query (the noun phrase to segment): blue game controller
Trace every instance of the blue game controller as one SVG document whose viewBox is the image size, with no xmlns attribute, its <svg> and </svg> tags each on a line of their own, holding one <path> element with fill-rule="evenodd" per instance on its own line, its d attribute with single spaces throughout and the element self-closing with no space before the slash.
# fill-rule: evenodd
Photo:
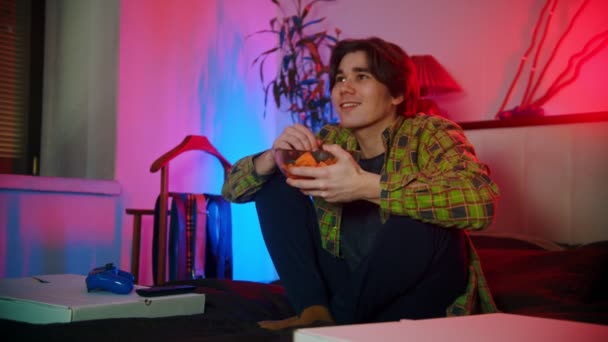
<svg viewBox="0 0 608 342">
<path fill-rule="evenodd" d="M 109 263 L 104 266 L 95 268 L 91 270 L 86 278 L 86 285 L 89 292 L 97 290 L 104 291 L 108 291 L 119 294 L 128 294 L 133 290 L 134 284 L 134 276 L 128 272 L 120 270 L 113 265 L 113 263 Z"/>
</svg>

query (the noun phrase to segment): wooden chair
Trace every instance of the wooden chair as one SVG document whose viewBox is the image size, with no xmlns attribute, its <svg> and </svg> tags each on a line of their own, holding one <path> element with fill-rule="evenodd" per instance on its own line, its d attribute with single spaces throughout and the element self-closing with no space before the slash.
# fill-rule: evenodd
<svg viewBox="0 0 608 342">
<path fill-rule="evenodd" d="M 160 202 L 159 220 L 158 253 L 157 264 L 152 266 L 157 269 L 155 285 L 161 285 L 165 283 L 166 277 L 167 233 L 167 212 L 169 188 L 168 184 L 169 174 L 169 162 L 186 151 L 197 150 L 206 152 L 218 158 L 224 169 L 224 173 L 227 174 L 232 166 L 204 136 L 188 135 L 184 139 L 180 144 L 164 154 L 152 163 L 149 171 L 153 173 L 161 170 L 160 193 L 159 204 Z M 135 277 L 136 284 L 139 279 L 139 267 L 141 236 L 141 221 L 143 215 L 154 215 L 154 209 L 139 209 L 127 208 L 126 213 L 133 216 L 133 230 L 131 256 L 131 272 Z"/>
</svg>

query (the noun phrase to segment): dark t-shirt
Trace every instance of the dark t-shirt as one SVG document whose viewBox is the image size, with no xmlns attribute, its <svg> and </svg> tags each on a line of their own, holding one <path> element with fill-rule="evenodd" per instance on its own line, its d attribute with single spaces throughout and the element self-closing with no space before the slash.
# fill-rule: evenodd
<svg viewBox="0 0 608 342">
<path fill-rule="evenodd" d="M 344 204 L 342 215 L 342 223 L 340 231 L 340 240 L 342 255 L 345 259 L 350 269 L 353 270 L 358 266 L 362 258 L 370 252 L 377 233 L 382 225 L 378 205 L 369 201 L 359 200 Z M 380 174 L 384 161 L 385 154 L 380 155 L 369 159 L 360 159 L 359 164 L 363 170 L 374 173 Z"/>
</svg>

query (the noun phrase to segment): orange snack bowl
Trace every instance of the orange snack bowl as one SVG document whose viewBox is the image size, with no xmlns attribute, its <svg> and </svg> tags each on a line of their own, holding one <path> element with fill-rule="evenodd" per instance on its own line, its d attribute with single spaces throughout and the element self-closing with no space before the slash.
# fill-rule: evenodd
<svg viewBox="0 0 608 342">
<path fill-rule="evenodd" d="M 290 168 L 296 166 L 319 167 L 327 166 L 335 163 L 338 160 L 332 154 L 324 150 L 310 151 L 297 150 L 277 149 L 274 154 L 275 160 L 279 168 L 284 175 L 289 178 L 295 178 L 293 179 L 302 178 L 293 175 L 289 172 Z"/>
</svg>

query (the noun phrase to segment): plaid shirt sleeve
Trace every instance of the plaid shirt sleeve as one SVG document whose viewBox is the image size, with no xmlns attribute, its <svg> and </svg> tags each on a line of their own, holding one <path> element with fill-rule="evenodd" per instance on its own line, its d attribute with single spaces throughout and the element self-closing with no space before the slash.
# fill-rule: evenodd
<svg viewBox="0 0 608 342">
<path fill-rule="evenodd" d="M 262 186 L 270 176 L 261 176 L 256 173 L 253 161 L 260 153 L 242 158 L 233 165 L 229 173 L 226 175 L 222 189 L 222 195 L 227 201 L 238 203 L 244 203 L 253 200 L 254 195 Z"/>
<path fill-rule="evenodd" d="M 417 119 L 418 124 L 408 126 L 396 139 L 395 153 L 390 153 L 386 172 L 381 179 L 381 208 L 390 214 L 403 215 L 442 226 L 480 230 L 487 227 L 492 221 L 499 192 L 497 185 L 490 179 L 488 167 L 476 158 L 473 147 L 466 138 L 463 131 L 457 124 L 439 117 L 428 116 Z"/>
</svg>

